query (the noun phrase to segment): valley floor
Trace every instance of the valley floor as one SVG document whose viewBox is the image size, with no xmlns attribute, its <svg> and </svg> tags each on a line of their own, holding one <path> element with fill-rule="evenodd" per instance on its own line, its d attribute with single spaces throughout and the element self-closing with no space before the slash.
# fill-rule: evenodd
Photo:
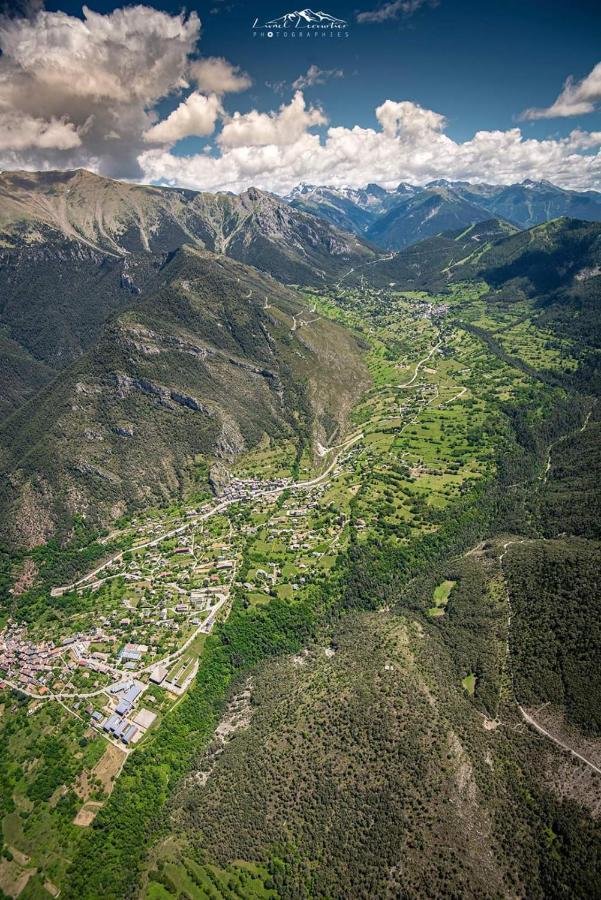
<svg viewBox="0 0 601 900">
<path fill-rule="evenodd" d="M 0 889 L 10 896 L 124 897 L 137 878 L 139 894 L 153 900 L 175 897 L 378 896 L 544 896 L 562 864 L 578 897 L 593 883 L 574 874 L 587 860 L 583 844 L 600 847 L 585 806 L 599 814 L 599 743 L 581 744 L 585 720 L 553 694 L 554 720 L 541 708 L 522 648 L 514 662 L 515 619 L 528 613 L 512 604 L 513 554 L 527 539 L 520 536 L 479 541 L 502 506 L 523 511 L 527 494 L 543 491 L 553 478 L 558 435 L 549 435 L 542 453 L 521 456 L 506 410 L 522 407 L 534 429 L 570 396 L 546 376 L 570 369 L 572 347 L 528 326 L 519 305 L 495 318 L 482 300 L 482 286 L 460 286 L 444 298 L 421 293 L 344 290 L 343 283 L 329 294 L 313 292 L 306 298 L 316 315 L 339 321 L 364 339 L 372 384 L 353 410 L 347 431 L 305 451 L 295 470 L 295 447 L 266 440 L 232 465 L 221 496 L 133 517 L 109 537 L 120 549 L 67 585 L 54 585 L 44 613 L 31 622 L 8 618 L 0 637 L 2 773 L 4 854 L 0 864 Z M 564 847 L 562 797 L 572 804 L 574 846 Z M 593 409 L 583 405 L 562 436 L 585 432 Z M 526 849 L 513 860 L 514 838 L 506 818 L 511 812 Z M 580 784 L 572 790 L 556 786 L 561 766 Z M 513 454 L 515 481 L 502 471 L 500 459 Z M 494 329 L 498 348 L 482 340 L 477 329 Z M 503 497 L 489 493 L 503 476 Z"/>
</svg>

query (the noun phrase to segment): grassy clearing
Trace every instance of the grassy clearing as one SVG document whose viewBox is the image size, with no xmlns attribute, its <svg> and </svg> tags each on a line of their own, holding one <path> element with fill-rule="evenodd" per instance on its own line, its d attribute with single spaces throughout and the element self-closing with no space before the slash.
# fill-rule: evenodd
<svg viewBox="0 0 601 900">
<path fill-rule="evenodd" d="M 470 696 L 474 695 L 477 679 L 475 673 L 471 672 L 466 676 L 462 679 L 462 685 L 465 690 Z"/>
<path fill-rule="evenodd" d="M 428 609 L 428 614 L 432 617 L 439 617 L 443 615 L 451 592 L 457 581 L 445 580 L 435 588 L 433 595 L 434 605 Z"/>
</svg>

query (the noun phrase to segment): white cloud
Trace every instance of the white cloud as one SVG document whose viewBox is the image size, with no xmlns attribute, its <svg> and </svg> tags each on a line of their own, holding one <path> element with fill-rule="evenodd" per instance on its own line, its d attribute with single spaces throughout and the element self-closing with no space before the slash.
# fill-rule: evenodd
<svg viewBox="0 0 601 900">
<path fill-rule="evenodd" d="M 244 91 L 252 85 L 252 81 L 248 75 L 241 71 L 239 67 L 233 65 L 225 59 L 220 57 L 209 57 L 192 62 L 190 68 L 191 78 L 196 81 L 199 90 L 205 93 L 214 93 L 219 95 Z"/>
<path fill-rule="evenodd" d="M 400 135 L 406 138 L 411 135 L 415 138 L 433 133 L 441 132 L 446 122 L 445 117 L 433 111 L 424 109 L 419 105 L 409 101 L 398 102 L 387 100 L 375 110 L 376 117 L 383 129 L 385 134 L 392 137 Z"/>
<path fill-rule="evenodd" d="M 182 158 L 160 150 L 148 150 L 140 156 L 140 163 L 148 180 L 175 184 L 196 189 L 241 191 L 252 185 L 284 194 L 301 181 L 320 184 L 363 186 L 372 181 L 386 187 L 395 187 L 401 180 L 421 184 L 437 178 L 445 178 L 508 184 L 528 178 L 550 180 L 564 187 L 578 189 L 601 188 L 601 153 L 591 154 L 591 149 L 599 143 L 599 134 L 576 131 L 566 138 L 542 140 L 524 138 L 519 128 L 502 131 L 481 131 L 465 142 L 456 142 L 444 133 L 445 116 L 410 102 L 387 100 L 374 111 L 380 128 L 330 127 L 323 142 L 307 130 L 311 125 L 305 122 L 292 140 L 282 121 L 283 106 L 279 113 L 267 115 L 256 112 L 232 118 L 228 141 L 220 140 L 220 151 L 214 155 L 200 154 Z M 302 115 L 308 115 L 301 97 L 296 97 L 291 106 Z"/>
<path fill-rule="evenodd" d="M 390 187 L 403 180 L 421 183 L 440 177 L 508 183 L 528 178 L 546 178 L 568 188 L 601 187 L 600 133 L 575 130 L 566 138 L 539 140 L 525 137 L 518 127 L 505 131 L 480 131 L 468 140 L 457 142 L 448 137 L 444 115 L 406 100 L 387 100 L 375 109 L 374 128 L 330 126 L 322 138 L 311 129 L 328 124 L 324 110 L 307 104 L 300 89 L 276 111 L 224 112 L 224 96 L 249 86 L 250 78 L 224 58 L 195 59 L 201 24 L 196 14 L 173 16 L 145 6 L 130 6 L 102 16 L 84 7 L 82 19 L 62 13 L 36 11 L 37 0 L 20 0 L 22 10 L 31 10 L 31 17 L 0 17 L 0 169 L 86 167 L 114 177 L 165 181 L 195 188 L 241 190 L 252 184 L 284 193 L 301 181 L 362 186 L 371 181 Z M 590 110 L 601 97 L 601 63 L 582 82 L 569 81 L 550 110 Z M 168 146 L 187 135 L 211 135 L 223 123 L 216 140 L 202 153 L 186 157 L 175 156 Z M 380 17 L 413 12 L 420 0 L 407 0 L 378 7 Z M 180 104 L 163 122 L 157 122 L 156 109 L 160 99 L 177 94 Z M 297 83 L 309 87 L 334 73 L 312 65 Z"/>
<path fill-rule="evenodd" d="M 292 88 L 296 90 L 302 90 L 317 85 L 324 84 L 329 80 L 333 78 L 342 78 L 344 74 L 343 70 L 339 69 L 324 70 L 313 64 L 309 66 L 306 73 L 297 77 L 292 83 Z"/>
<path fill-rule="evenodd" d="M 199 35 L 200 23 L 195 13 L 186 19 L 141 6 L 125 7 L 105 16 L 95 13 L 83 6 L 83 20 L 60 13 L 42 12 L 33 19 L 4 20 L 0 29 L 0 43 L 3 53 L 3 66 L 18 79 L 30 78 L 49 87 L 63 95 L 128 102 L 138 99 L 150 104 L 175 86 L 183 83 L 183 73 L 188 54 L 193 48 Z"/>
<path fill-rule="evenodd" d="M 195 51 L 201 24 L 196 14 L 173 16 L 142 6 L 130 6 L 102 16 L 83 7 L 83 19 L 58 12 L 39 12 L 31 18 L 0 18 L 0 110 L 11 117 L 13 135 L 39 132 L 38 140 L 12 147 L 19 155 L 0 156 L 0 167 L 35 168 L 93 166 L 106 174 L 134 178 L 141 175 L 136 156 L 144 149 L 143 133 L 153 125 L 153 117 L 148 111 L 163 97 L 185 86 L 190 55 Z M 32 121 L 46 122 L 47 126 L 32 126 Z"/>
<path fill-rule="evenodd" d="M 601 132 L 587 132 L 577 129 L 570 133 L 568 140 L 569 149 L 580 150 L 586 150 L 601 146 Z"/>
<path fill-rule="evenodd" d="M 358 23 L 362 24 L 381 23 L 412 15 L 425 5 L 433 6 L 437 5 L 437 0 L 392 0 L 373 9 L 359 12 L 356 17 Z"/>
<path fill-rule="evenodd" d="M 525 110 L 520 117 L 527 120 L 533 120 L 560 117 L 567 117 L 585 114 L 593 112 L 601 99 L 601 61 L 592 70 L 587 76 L 580 81 L 576 81 L 570 76 L 566 81 L 562 91 L 551 106 L 539 109 L 533 108 Z"/>
<path fill-rule="evenodd" d="M 143 135 L 145 142 L 152 143 L 172 144 L 181 139 L 188 136 L 207 136 L 214 131 L 217 118 L 223 111 L 219 98 L 214 93 L 208 97 L 193 91 L 166 119 L 147 130 Z"/>
<path fill-rule="evenodd" d="M 327 123 L 327 119 L 319 109 L 313 107 L 306 110 L 303 94 L 298 90 L 289 104 L 283 104 L 278 112 L 262 113 L 254 110 L 246 114 L 235 113 L 233 117 L 225 121 L 222 132 L 217 140 L 221 148 L 275 146 L 292 145 L 301 139 L 308 128 Z"/>
<path fill-rule="evenodd" d="M 10 110 L 5 112 L 0 111 L 0 150 L 20 151 L 31 148 L 68 150 L 81 145 L 81 139 L 73 124 L 54 118 L 48 121 L 31 116 L 18 114 Z"/>
</svg>

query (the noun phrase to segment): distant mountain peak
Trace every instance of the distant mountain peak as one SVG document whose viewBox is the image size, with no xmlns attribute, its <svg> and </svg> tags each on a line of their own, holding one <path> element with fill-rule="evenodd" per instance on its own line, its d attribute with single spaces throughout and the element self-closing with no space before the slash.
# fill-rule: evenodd
<svg viewBox="0 0 601 900">
<path fill-rule="evenodd" d="M 554 184 L 548 180 L 544 179 L 535 180 L 529 178 L 525 179 L 521 182 L 521 186 L 523 186 L 535 188 L 539 188 L 543 187 L 557 191 L 562 191 L 563 189 Z M 513 188 L 513 185 L 509 186 Z"/>
</svg>

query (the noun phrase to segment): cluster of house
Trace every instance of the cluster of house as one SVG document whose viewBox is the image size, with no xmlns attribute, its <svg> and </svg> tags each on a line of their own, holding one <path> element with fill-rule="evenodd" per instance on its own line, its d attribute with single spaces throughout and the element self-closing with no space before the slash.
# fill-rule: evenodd
<svg viewBox="0 0 601 900">
<path fill-rule="evenodd" d="M 331 530 L 313 528 L 310 523 L 312 514 L 321 509 L 320 502 L 325 492 L 325 486 L 322 485 L 289 499 L 278 513 L 270 518 L 266 538 L 268 543 L 284 544 L 288 549 L 299 554 L 294 566 L 301 571 L 284 579 L 291 584 L 292 590 L 298 590 L 311 579 L 319 558 L 323 555 L 316 547 L 332 534 Z M 264 590 L 274 588 L 283 576 L 282 564 L 272 560 L 254 569 L 253 582 L 245 581 L 242 586 L 249 591 L 260 589 Z M 242 530 L 246 533 L 256 531 L 260 526 L 245 525 Z"/>
<path fill-rule="evenodd" d="M 68 675 L 71 679 L 75 670 L 83 670 L 83 677 L 89 677 L 89 672 L 95 672 L 107 677 L 118 675 L 121 669 L 135 668 L 136 664 L 148 650 L 148 645 L 126 643 L 118 653 L 116 660 L 108 653 L 92 649 L 93 645 L 118 643 L 124 632 L 125 625 L 115 628 L 115 633 L 107 634 L 103 627 L 97 627 L 91 634 L 80 633 L 66 637 L 57 642 L 51 640 L 36 642 L 28 638 L 23 627 L 10 624 L 0 635 L 0 670 L 7 682 L 20 686 L 42 696 L 52 690 L 61 689 Z"/>
<path fill-rule="evenodd" d="M 286 488 L 290 483 L 290 478 L 279 478 L 267 480 L 263 480 L 256 478 L 245 479 L 237 478 L 232 478 L 230 482 L 223 488 L 220 495 L 220 499 L 233 501 L 247 499 L 258 492 L 265 493 L 280 491 Z"/>
<path fill-rule="evenodd" d="M 435 319 L 444 317 L 448 312 L 449 308 L 449 304 L 441 303 L 435 303 L 428 301 L 424 301 L 418 308 L 420 312 L 420 317 L 422 318 Z"/>
<path fill-rule="evenodd" d="M 235 560 L 229 557 L 231 544 L 212 544 L 213 560 L 198 560 L 188 545 L 169 551 L 180 556 L 190 554 L 190 564 L 167 571 L 167 560 L 158 547 L 150 551 L 153 568 L 160 571 L 145 577 L 140 573 L 140 562 L 134 559 L 125 563 L 127 574 L 136 579 L 133 588 L 139 598 L 134 611 L 127 596 L 122 602 L 126 609 L 115 610 L 97 619 L 98 624 L 88 633 L 80 632 L 72 636 L 37 642 L 29 638 L 24 627 L 12 623 L 0 633 L 0 680 L 3 676 L 9 684 L 29 689 L 38 696 L 62 689 L 77 669 L 85 679 L 96 673 L 107 680 L 128 671 L 134 674 L 155 639 L 157 626 L 178 633 L 182 626 L 182 618 L 192 626 L 202 625 L 204 613 L 214 607 L 227 589 L 231 573 L 235 567 Z M 177 580 L 182 574 L 186 580 L 191 576 L 204 582 L 202 587 L 183 589 Z M 152 596 L 159 576 L 160 591 L 158 599 Z"/>
<path fill-rule="evenodd" d="M 89 653 L 90 644 L 95 642 L 116 640 L 106 635 L 99 627 L 90 636 L 82 633 L 64 638 L 57 643 L 52 640 L 36 642 L 27 637 L 25 628 L 11 623 L 0 635 L 0 670 L 4 672 L 7 680 L 16 682 L 20 686 L 36 689 L 36 693 L 43 695 L 47 693 L 56 673 L 63 670 L 72 671 L 79 666 L 104 674 L 110 674 L 114 668 L 107 662 L 108 655 L 95 652 Z"/>
<path fill-rule="evenodd" d="M 27 638 L 24 628 L 13 625 L 9 625 L 0 635 L 0 670 L 4 672 L 7 678 L 13 678 L 21 685 L 25 687 L 36 687 L 38 693 L 42 694 L 48 691 L 46 684 L 48 676 L 60 661 L 60 657 L 64 648 L 56 645 L 53 641 L 45 641 L 37 644 Z"/>
</svg>

